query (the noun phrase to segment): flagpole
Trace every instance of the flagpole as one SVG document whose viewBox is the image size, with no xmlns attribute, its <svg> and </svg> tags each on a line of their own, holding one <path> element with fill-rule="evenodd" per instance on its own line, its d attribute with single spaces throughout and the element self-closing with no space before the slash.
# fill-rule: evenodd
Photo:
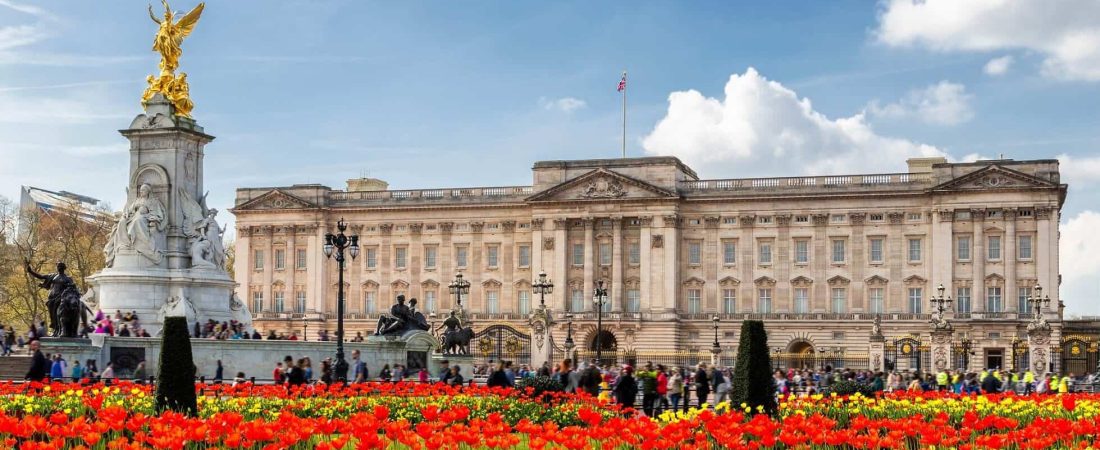
<svg viewBox="0 0 1100 450">
<path fill-rule="evenodd" d="M 626 89 L 625 83 L 622 90 L 623 95 L 622 100 L 623 100 L 622 111 L 623 115 L 622 136 L 622 158 L 626 159 L 626 110 L 627 106 Z M 626 78 L 626 71 L 623 71 L 623 80 L 627 79 Z"/>
</svg>

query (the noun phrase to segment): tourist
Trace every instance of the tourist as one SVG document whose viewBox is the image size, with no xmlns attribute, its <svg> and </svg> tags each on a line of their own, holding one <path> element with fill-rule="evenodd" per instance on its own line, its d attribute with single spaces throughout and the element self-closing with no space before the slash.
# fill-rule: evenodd
<svg viewBox="0 0 1100 450">
<path fill-rule="evenodd" d="M 642 408 L 646 416 L 650 417 L 654 417 L 654 408 L 657 396 L 657 374 L 651 361 L 647 361 L 643 370 L 637 372 L 637 379 L 641 384 L 643 400 Z"/>
<path fill-rule="evenodd" d="M 51 369 L 51 363 L 40 350 L 40 342 L 36 340 L 32 340 L 29 345 L 32 353 L 32 364 L 25 377 L 25 379 L 32 381 L 42 381 L 48 376 Z"/>
<path fill-rule="evenodd" d="M 699 362 L 697 365 L 697 370 L 692 380 L 695 386 L 696 393 L 700 407 L 707 402 L 708 397 L 711 392 L 710 385 L 705 363 Z"/>
<path fill-rule="evenodd" d="M 116 377 L 114 367 L 112 362 L 108 362 L 100 377 L 105 384 L 109 385 L 116 381 Z"/>
<path fill-rule="evenodd" d="M 352 351 L 352 360 L 351 369 L 352 371 L 350 379 L 356 383 L 361 383 L 367 381 L 369 378 L 369 371 L 367 365 L 360 358 L 361 352 L 357 349 Z"/>
<path fill-rule="evenodd" d="M 284 375 L 285 373 L 282 362 L 277 362 L 274 369 L 272 373 L 274 384 L 278 385 L 283 384 L 284 380 Z"/>
<path fill-rule="evenodd" d="M 362 342 L 364 341 L 364 337 L 361 332 L 356 332 L 356 336 L 353 338 L 351 342 Z"/>
<path fill-rule="evenodd" d="M 549 361 L 544 361 L 542 366 L 538 369 L 538 376 L 543 376 L 550 377 L 552 374 L 551 366 Z"/>
<path fill-rule="evenodd" d="M 238 372 L 234 378 L 232 383 L 231 386 L 235 387 L 245 382 L 245 376 L 244 372 Z"/>
<path fill-rule="evenodd" d="M 729 399 L 729 394 L 732 389 L 732 384 L 728 376 L 723 369 L 716 365 L 712 370 L 710 383 L 714 390 L 716 396 L 713 404 L 717 405 Z M 788 385 L 787 389 L 789 393 L 791 388 Z"/>
<path fill-rule="evenodd" d="M 392 375 L 390 367 L 388 363 L 384 365 L 379 374 L 379 380 L 386 382 L 391 381 Z"/>
<path fill-rule="evenodd" d="M 553 376 L 554 379 L 564 387 L 565 392 L 572 393 L 575 387 L 576 386 L 570 386 L 570 375 L 572 363 L 572 359 L 566 358 L 561 362 L 559 367 Z"/>
<path fill-rule="evenodd" d="M 637 384 L 633 376 L 633 368 L 627 364 L 623 369 L 620 375 L 616 381 L 613 390 L 615 401 L 621 405 L 623 409 L 633 408 L 638 391 Z"/>
<path fill-rule="evenodd" d="M 295 341 L 299 340 L 296 331 L 292 331 L 290 336 L 286 339 L 291 341 Z"/>
<path fill-rule="evenodd" d="M 326 342 L 329 341 L 329 336 L 327 330 L 323 329 L 322 329 L 318 331 L 318 340 L 322 342 Z"/>
<path fill-rule="evenodd" d="M 591 396 L 598 397 L 600 391 L 600 387 L 603 377 L 601 372 L 594 360 L 593 363 L 588 365 L 581 376 L 580 383 L 580 388 Z"/>
<path fill-rule="evenodd" d="M 684 388 L 684 381 L 679 368 L 674 367 L 671 371 L 671 374 L 668 378 L 668 383 L 667 387 L 668 393 L 668 400 L 670 401 L 672 410 L 677 411 L 678 410 Z"/>
<path fill-rule="evenodd" d="M 441 360 L 440 363 L 440 370 L 439 374 L 437 378 L 437 382 L 443 384 L 448 384 L 448 380 L 450 375 L 449 360 Z"/>
<path fill-rule="evenodd" d="M 418 372 L 418 382 L 423 384 L 429 382 L 430 377 L 427 368 L 421 367 Z"/>
<path fill-rule="evenodd" d="M 322 361 L 320 382 L 326 384 L 331 384 L 333 381 L 333 372 L 331 358 L 327 358 Z"/>
<path fill-rule="evenodd" d="M 146 365 L 145 361 L 141 361 L 137 365 L 133 374 L 133 378 L 137 384 L 143 384 L 147 376 Z"/>
<path fill-rule="evenodd" d="M 64 377 L 66 370 L 66 366 L 65 361 L 61 354 L 54 355 L 50 373 L 50 378 L 61 381 Z"/>
<path fill-rule="evenodd" d="M 278 340 L 278 336 L 274 330 L 270 330 L 268 335 L 266 339 L 269 340 Z"/>
<path fill-rule="evenodd" d="M 12 348 L 16 342 L 16 338 L 14 326 L 9 326 L 6 330 L 3 338 L 4 346 L 4 356 L 10 356 L 12 353 Z"/>
<path fill-rule="evenodd" d="M 303 369 L 305 374 L 305 378 L 307 383 L 312 383 L 313 379 L 313 372 L 311 359 L 308 357 L 304 357 L 304 364 Z"/>
<path fill-rule="evenodd" d="M 98 381 L 100 374 L 97 365 L 96 360 L 92 359 L 87 359 L 85 367 L 85 378 L 89 379 L 92 383 Z"/>
<path fill-rule="evenodd" d="M 78 359 L 75 359 L 71 371 L 71 376 L 72 382 L 77 383 L 83 378 L 83 368 L 80 363 Z"/>
<path fill-rule="evenodd" d="M 449 375 L 447 379 L 447 383 L 453 386 L 461 386 L 464 382 L 464 378 L 461 373 L 459 365 L 455 365 L 450 368 Z"/>
<path fill-rule="evenodd" d="M 514 386 L 508 379 L 507 375 L 505 373 L 505 366 L 504 362 L 499 362 L 497 368 L 489 376 L 487 382 L 487 386 L 491 388 L 495 387 L 504 388 L 510 388 Z"/>
<path fill-rule="evenodd" d="M 291 368 L 288 373 L 287 384 L 291 386 L 300 386 L 305 384 L 306 380 L 304 368 L 305 363 L 304 358 L 299 358 L 296 364 L 291 364 Z"/>
<path fill-rule="evenodd" d="M 515 386 L 516 374 L 512 367 L 513 367 L 512 361 L 505 361 L 505 374 L 507 377 L 511 386 Z"/>
<path fill-rule="evenodd" d="M 127 324 L 123 323 L 119 331 L 118 336 L 121 337 L 130 337 L 131 335 L 130 329 L 129 329 Z"/>
<path fill-rule="evenodd" d="M 215 383 L 221 383 L 223 379 L 223 374 L 224 370 L 222 360 L 216 360 L 216 366 L 215 370 L 214 379 L 213 379 Z"/>
<path fill-rule="evenodd" d="M 666 369 L 663 365 L 659 364 L 657 366 L 657 398 L 655 408 L 655 413 L 659 415 L 663 411 L 667 409 L 670 405 L 667 397 L 668 391 L 668 382 L 669 378 Z"/>
</svg>

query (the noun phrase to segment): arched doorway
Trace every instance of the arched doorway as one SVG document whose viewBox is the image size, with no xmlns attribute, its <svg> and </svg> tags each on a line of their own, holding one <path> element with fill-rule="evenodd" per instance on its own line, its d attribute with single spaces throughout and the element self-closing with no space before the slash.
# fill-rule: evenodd
<svg viewBox="0 0 1100 450">
<path fill-rule="evenodd" d="M 799 369 L 814 369 L 815 365 L 815 351 L 812 343 L 802 340 L 798 340 L 790 344 L 788 348 L 788 360 L 785 367 Z"/>
<path fill-rule="evenodd" d="M 598 334 L 598 338 L 600 350 L 604 352 L 613 351 L 617 350 L 617 340 L 615 336 L 612 332 L 605 330 L 601 330 Z M 597 350 L 597 335 L 595 332 L 590 339 L 588 346 L 588 349 L 593 352 Z"/>
</svg>

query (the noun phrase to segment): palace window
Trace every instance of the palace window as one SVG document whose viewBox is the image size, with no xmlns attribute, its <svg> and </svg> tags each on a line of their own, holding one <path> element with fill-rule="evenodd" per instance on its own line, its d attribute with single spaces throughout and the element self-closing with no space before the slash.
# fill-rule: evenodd
<svg viewBox="0 0 1100 450">
<path fill-rule="evenodd" d="M 770 216 L 762 216 L 758 218 L 758 223 L 761 224 L 770 224 L 773 222 L 773 218 Z"/>
<path fill-rule="evenodd" d="M 640 291 L 637 289 L 628 289 L 626 293 L 627 302 L 625 311 L 635 313 L 640 311 Z"/>
<path fill-rule="evenodd" d="M 795 288 L 794 293 L 794 299 L 793 312 L 799 314 L 804 314 L 809 312 L 809 288 Z"/>
<path fill-rule="evenodd" d="M 262 271 L 264 268 L 264 254 L 263 250 L 254 250 L 253 255 L 253 266 L 254 270 L 258 271 Z"/>
<path fill-rule="evenodd" d="M 831 215 L 830 220 L 833 223 L 844 223 L 845 221 L 845 215 L 843 214 L 835 214 Z"/>
<path fill-rule="evenodd" d="M 758 312 L 767 314 L 772 312 L 772 289 L 768 288 L 759 288 L 758 291 Z"/>
<path fill-rule="evenodd" d="M 846 301 L 847 303 L 846 288 L 832 288 L 832 312 L 837 313 L 842 313 L 846 311 Z"/>
<path fill-rule="evenodd" d="M 922 220 L 923 216 L 923 214 L 918 212 L 919 213 L 909 213 L 907 216 L 907 220 L 912 221 L 918 221 Z"/>
<path fill-rule="evenodd" d="M 880 238 L 874 238 L 870 240 L 869 259 L 871 263 L 883 263 L 883 248 L 884 240 Z"/>
<path fill-rule="evenodd" d="M 455 257 L 456 267 L 461 268 L 467 267 L 468 263 L 468 247 L 463 245 L 464 246 L 455 246 Z"/>
<path fill-rule="evenodd" d="M 737 222 L 737 218 L 735 217 L 724 217 L 723 219 L 723 223 L 726 224 L 736 224 Z"/>
<path fill-rule="evenodd" d="M 436 311 L 437 307 L 436 302 L 436 297 L 437 291 L 434 289 L 426 289 L 424 292 L 425 302 L 424 300 L 423 310 L 425 311 L 432 312 Z"/>
<path fill-rule="evenodd" d="M 869 304 L 869 308 L 871 313 L 879 314 L 884 312 L 885 308 L 884 294 L 885 290 L 884 288 L 871 288 L 868 290 Z"/>
<path fill-rule="evenodd" d="M 809 223 L 809 216 L 805 215 L 799 215 L 795 216 L 794 221 L 797 223 Z"/>
<path fill-rule="evenodd" d="M 838 264 L 844 264 L 846 256 L 845 251 L 845 247 L 846 241 L 842 239 L 834 239 L 832 242 L 832 262 Z"/>
<path fill-rule="evenodd" d="M 969 261 L 971 258 L 971 238 L 968 236 L 959 236 L 956 240 L 957 261 Z"/>
<path fill-rule="evenodd" d="M 627 243 L 628 251 L 628 261 L 630 265 L 640 265 L 640 243 L 635 241 Z"/>
<path fill-rule="evenodd" d="M 772 248 L 770 242 L 761 242 L 759 245 L 759 264 L 772 264 Z"/>
<path fill-rule="evenodd" d="M 1001 240 L 1000 236 L 988 236 L 988 260 L 1001 260 Z"/>
<path fill-rule="evenodd" d="M 723 308 L 722 312 L 728 314 L 736 312 L 736 289 L 723 289 Z"/>
<path fill-rule="evenodd" d="M 276 249 L 274 252 L 274 270 L 285 270 L 285 249 Z"/>
<path fill-rule="evenodd" d="M 957 220 L 970 220 L 971 218 L 971 212 L 968 210 L 964 211 L 960 210 L 956 210 L 954 214 L 954 218 Z"/>
<path fill-rule="evenodd" d="M 1004 308 L 1002 296 L 1002 287 L 986 287 L 987 295 L 987 311 L 992 312 L 1002 312 Z"/>
<path fill-rule="evenodd" d="M 258 290 L 252 292 L 252 311 L 257 312 L 263 311 L 263 292 Z"/>
<path fill-rule="evenodd" d="M 882 213 L 871 213 L 868 220 L 872 222 L 883 222 L 884 220 L 884 214 Z"/>
<path fill-rule="evenodd" d="M 1032 295 L 1032 287 L 1018 287 L 1018 306 L 1017 310 L 1021 313 L 1032 313 L 1031 306 L 1027 299 Z"/>
<path fill-rule="evenodd" d="M 693 265 L 697 265 L 701 264 L 701 242 L 688 242 L 688 259 L 689 264 Z"/>
<path fill-rule="evenodd" d="M 1018 237 L 1018 259 L 1024 260 L 1028 260 L 1032 259 L 1032 237 L 1029 235 L 1022 235 Z"/>
<path fill-rule="evenodd" d="M 910 313 L 919 314 L 922 312 L 923 298 L 923 289 L 918 287 L 919 288 L 908 288 L 908 307 Z"/>
<path fill-rule="evenodd" d="M 723 241 L 723 265 L 732 265 L 736 264 L 736 241 Z"/>
<path fill-rule="evenodd" d="M 297 270 L 305 270 L 307 267 L 307 253 L 306 249 L 296 249 L 296 257 L 295 266 Z"/>
<path fill-rule="evenodd" d="M 518 248 L 518 263 L 519 267 L 523 268 L 530 267 L 531 263 L 531 245 L 520 245 Z"/>
<path fill-rule="evenodd" d="M 921 259 L 921 239 L 908 239 L 908 262 L 919 262 Z"/>
<path fill-rule="evenodd" d="M 295 305 L 294 312 L 301 314 L 305 312 L 306 306 L 306 291 L 296 291 Z"/>
<path fill-rule="evenodd" d="M 800 263 L 804 264 L 809 262 L 809 255 L 808 248 L 809 240 L 800 239 L 795 241 L 795 263 Z"/>
<path fill-rule="evenodd" d="M 696 314 L 701 312 L 701 290 L 697 289 L 688 289 L 687 292 L 687 306 L 688 312 L 692 314 Z"/>
<path fill-rule="evenodd" d="M 436 267 L 437 261 L 437 246 L 426 246 L 424 249 L 424 264 L 425 268 L 431 269 Z"/>
<path fill-rule="evenodd" d="M 377 248 L 370 247 L 366 249 L 366 260 L 365 262 L 367 269 L 375 269 L 377 266 Z"/>
<path fill-rule="evenodd" d="M 486 247 L 487 255 L 486 259 L 487 267 L 491 268 L 495 268 L 499 267 L 499 251 L 500 247 L 497 245 L 490 245 Z"/>
<path fill-rule="evenodd" d="M 972 295 L 970 287 L 958 287 L 956 294 L 956 299 L 957 311 L 960 313 L 970 313 L 972 310 Z"/>
<path fill-rule="evenodd" d="M 572 244 L 572 266 L 584 266 L 584 244 L 578 243 Z"/>
<path fill-rule="evenodd" d="M 495 290 L 487 290 L 486 293 L 486 313 L 494 314 L 499 312 L 499 291 Z"/>
<path fill-rule="evenodd" d="M 522 315 L 526 315 L 530 314 L 531 304 L 531 292 L 526 290 L 521 290 L 517 292 L 518 304 L 518 313 Z"/>
<path fill-rule="evenodd" d="M 274 311 L 277 313 L 282 313 L 284 310 L 285 294 L 282 290 L 274 292 Z"/>
<path fill-rule="evenodd" d="M 609 266 L 612 264 L 613 256 L 613 251 L 611 243 L 600 243 L 598 249 L 599 247 L 599 260 L 601 266 Z"/>
<path fill-rule="evenodd" d="M 364 312 L 370 314 L 375 312 L 377 307 L 376 302 L 376 292 L 369 291 L 364 293 Z"/>
<path fill-rule="evenodd" d="M 403 269 L 407 267 L 407 247 L 395 247 L 394 252 L 394 261 L 395 268 L 399 269 Z"/>
<path fill-rule="evenodd" d="M 574 289 L 571 291 L 571 295 L 570 312 L 583 312 L 585 302 L 583 293 L 583 289 Z"/>
</svg>

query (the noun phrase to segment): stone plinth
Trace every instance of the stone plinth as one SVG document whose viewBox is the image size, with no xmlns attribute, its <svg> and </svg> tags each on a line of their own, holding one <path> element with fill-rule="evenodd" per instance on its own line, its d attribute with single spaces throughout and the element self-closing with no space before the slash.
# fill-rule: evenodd
<svg viewBox="0 0 1100 450">
<path fill-rule="evenodd" d="M 951 343 L 953 332 L 951 328 L 945 329 L 937 329 L 931 332 L 931 347 L 932 369 L 936 372 L 945 371 L 951 369 L 952 360 Z"/>
<path fill-rule="evenodd" d="M 1037 380 L 1041 380 L 1048 373 L 1051 355 L 1050 350 L 1051 337 L 1052 331 L 1049 326 L 1045 327 L 1040 326 L 1036 327 L 1029 327 L 1028 334 L 1028 349 L 1029 353 L 1030 369 Z"/>
<path fill-rule="evenodd" d="M 251 323 L 250 318 L 234 312 L 230 307 L 235 284 L 224 272 L 192 269 L 139 269 L 109 268 L 89 277 L 99 301 L 98 306 L 105 314 L 112 315 L 117 311 L 134 311 L 138 315 L 140 326 L 155 336 L 160 334 L 163 317 L 162 310 L 171 298 L 180 298 L 190 328 L 197 321 L 207 322 L 210 318 L 220 323 L 235 320 Z"/>
<path fill-rule="evenodd" d="M 872 372 L 884 371 L 885 349 L 885 337 L 880 335 L 878 336 L 871 336 L 869 344 L 869 367 Z"/>
<path fill-rule="evenodd" d="M 553 362 L 553 347 L 551 326 L 554 322 L 549 309 L 544 306 L 540 306 L 534 312 L 529 320 L 529 324 L 531 328 L 531 368 L 536 369 L 542 367 L 544 363 Z"/>
</svg>

